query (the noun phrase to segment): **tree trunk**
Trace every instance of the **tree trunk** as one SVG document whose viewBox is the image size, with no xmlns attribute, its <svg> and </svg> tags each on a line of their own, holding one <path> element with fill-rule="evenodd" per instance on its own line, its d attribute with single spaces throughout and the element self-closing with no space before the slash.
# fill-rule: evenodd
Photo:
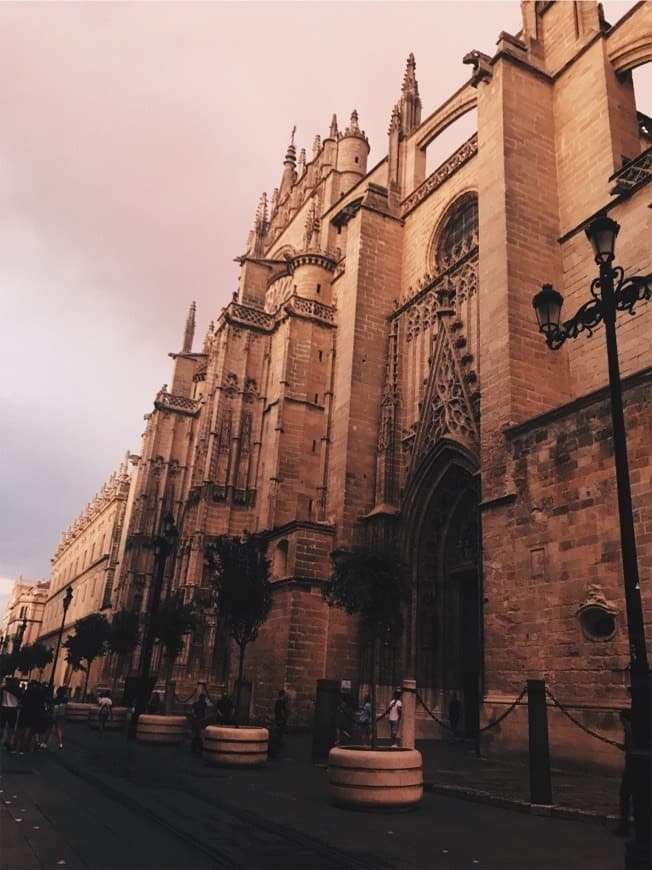
<svg viewBox="0 0 652 870">
<path fill-rule="evenodd" d="M 90 671 L 92 663 L 92 660 L 87 660 L 87 666 L 82 700 L 85 701 L 87 693 L 89 677 L 90 677 Z"/>
<path fill-rule="evenodd" d="M 175 661 L 176 657 L 166 657 L 165 670 L 165 684 L 164 707 L 164 711 L 165 715 L 172 715 L 174 702 L 174 692 L 172 679 Z"/>
<path fill-rule="evenodd" d="M 244 670 L 244 660 L 246 648 L 246 643 L 244 643 L 239 645 L 239 657 L 238 676 L 236 690 L 236 694 L 234 714 L 234 725 L 238 726 L 240 703 L 241 688 Z"/>
<path fill-rule="evenodd" d="M 113 678 L 112 689 L 112 697 L 115 698 L 116 687 L 123 665 L 123 655 L 118 653 L 117 660 Z"/>
<path fill-rule="evenodd" d="M 378 641 L 375 638 L 372 642 L 370 667 L 371 673 L 370 685 L 371 707 L 371 747 L 375 750 L 377 743 L 376 701 L 376 670 L 377 648 Z"/>
</svg>

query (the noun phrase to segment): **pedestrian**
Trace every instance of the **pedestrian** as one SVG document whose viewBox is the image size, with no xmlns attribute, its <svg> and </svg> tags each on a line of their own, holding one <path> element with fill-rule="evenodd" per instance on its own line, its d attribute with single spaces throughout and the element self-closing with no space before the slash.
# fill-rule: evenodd
<svg viewBox="0 0 652 870">
<path fill-rule="evenodd" d="M 456 692 L 453 692 L 448 704 L 448 715 L 450 726 L 454 739 L 456 739 L 461 713 L 461 705 Z"/>
<path fill-rule="evenodd" d="M 202 746 L 201 733 L 204 726 L 208 708 L 207 697 L 205 693 L 201 693 L 199 697 L 192 706 L 192 711 L 190 717 L 190 721 L 192 733 L 192 739 L 191 748 L 194 753 L 200 754 L 202 750 Z"/>
<path fill-rule="evenodd" d="M 44 701 L 42 689 L 36 680 L 31 680 L 21 700 L 18 722 L 17 739 L 18 750 L 20 754 L 36 749 L 35 740 L 43 725 L 44 711 Z"/>
<path fill-rule="evenodd" d="M 279 692 L 274 708 L 274 715 L 275 723 L 278 728 L 282 735 L 286 728 L 288 716 L 287 696 L 285 690 L 281 689 Z"/>
<path fill-rule="evenodd" d="M 54 727 L 59 749 L 63 749 L 63 730 L 66 713 L 67 695 L 67 686 L 59 686 L 56 691 L 53 703 L 54 710 L 53 715 Z"/>
<path fill-rule="evenodd" d="M 629 831 L 630 806 L 632 795 L 633 763 L 631 748 L 632 741 L 631 710 L 624 708 L 620 710 L 620 719 L 623 729 L 623 743 L 619 745 L 625 754 L 625 762 L 619 792 L 619 822 L 614 833 L 621 835 L 627 835 Z"/>
<path fill-rule="evenodd" d="M 223 691 L 220 698 L 217 703 L 216 708 L 217 716 L 222 724 L 231 724 L 233 713 L 233 703 L 230 697 L 226 691 Z"/>
<path fill-rule="evenodd" d="M 336 712 L 336 745 L 342 745 L 348 743 L 351 738 L 351 734 L 353 718 L 350 704 L 346 696 L 341 694 Z"/>
<path fill-rule="evenodd" d="M 373 710 L 372 712 L 371 697 L 366 695 L 358 716 L 358 722 L 360 729 L 362 745 L 367 745 L 370 743 L 372 720 Z"/>
<path fill-rule="evenodd" d="M 110 692 L 106 691 L 100 693 L 98 701 L 98 713 L 99 731 L 101 735 L 104 731 L 105 727 L 107 721 L 112 718 L 112 706 L 113 706 Z"/>
<path fill-rule="evenodd" d="M 401 690 L 396 690 L 388 707 L 388 717 L 390 726 L 391 742 L 392 747 L 399 747 L 398 734 L 402 712 Z"/>
<path fill-rule="evenodd" d="M 47 749 L 49 739 L 54 723 L 54 715 L 53 692 L 52 688 L 49 683 L 42 683 L 40 686 L 42 698 L 42 705 L 39 720 L 39 728 L 36 740 L 38 748 L 43 749 Z"/>
<path fill-rule="evenodd" d="M 18 680 L 13 677 L 7 677 L 2 687 L 2 692 L 0 712 L 0 742 L 4 737 L 4 748 L 12 752 L 15 748 L 16 730 L 18 718 L 19 703 L 21 695 L 20 686 Z"/>
</svg>

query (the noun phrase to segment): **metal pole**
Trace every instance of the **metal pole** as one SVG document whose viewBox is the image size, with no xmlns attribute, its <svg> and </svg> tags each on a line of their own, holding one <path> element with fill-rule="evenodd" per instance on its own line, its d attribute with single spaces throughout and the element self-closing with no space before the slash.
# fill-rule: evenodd
<svg viewBox="0 0 652 870">
<path fill-rule="evenodd" d="M 56 667 L 58 659 L 66 615 L 67 609 L 64 605 L 61 624 L 56 647 L 52 668 L 50 679 L 50 686 L 54 687 L 54 682 Z"/>
<path fill-rule="evenodd" d="M 651 707 L 652 697 L 640 592 L 634 523 L 629 474 L 623 406 L 615 323 L 616 315 L 613 273 L 610 264 L 600 264 L 600 280 L 607 352 L 618 504 L 630 662 L 632 742 L 631 756 L 632 778 L 632 800 L 634 809 L 635 839 L 626 845 L 625 868 L 650 868 L 652 855 L 651 846 L 652 809 L 651 802 L 652 764 Z"/>
</svg>

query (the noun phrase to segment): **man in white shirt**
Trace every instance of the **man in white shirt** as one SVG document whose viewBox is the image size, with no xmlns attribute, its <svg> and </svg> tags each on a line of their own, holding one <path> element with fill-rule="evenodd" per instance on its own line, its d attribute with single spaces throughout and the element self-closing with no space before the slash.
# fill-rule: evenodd
<svg viewBox="0 0 652 870">
<path fill-rule="evenodd" d="M 398 747 L 398 733 L 402 710 L 401 692 L 398 690 L 394 692 L 388 708 L 388 717 L 390 725 L 391 738 L 393 747 Z"/>
</svg>

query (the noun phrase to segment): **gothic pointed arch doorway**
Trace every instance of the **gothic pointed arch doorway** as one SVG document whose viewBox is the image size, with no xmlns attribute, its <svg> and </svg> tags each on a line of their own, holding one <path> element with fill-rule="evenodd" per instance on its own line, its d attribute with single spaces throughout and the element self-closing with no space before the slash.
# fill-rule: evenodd
<svg viewBox="0 0 652 870">
<path fill-rule="evenodd" d="M 460 452 L 444 447 L 420 468 L 407 492 L 403 540 L 413 568 L 413 588 L 412 627 L 409 652 L 418 689 L 428 706 L 437 710 L 445 721 L 451 706 L 459 708 L 459 732 L 470 736 L 477 733 L 482 689 L 482 629 L 479 500 L 479 479 L 472 462 Z"/>
</svg>

